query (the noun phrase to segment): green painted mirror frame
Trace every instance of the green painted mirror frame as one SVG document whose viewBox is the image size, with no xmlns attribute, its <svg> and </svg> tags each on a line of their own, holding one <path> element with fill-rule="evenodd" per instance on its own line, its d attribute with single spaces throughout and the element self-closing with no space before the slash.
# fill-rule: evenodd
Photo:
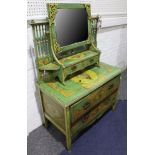
<svg viewBox="0 0 155 155">
<path fill-rule="evenodd" d="M 59 61 L 56 55 L 58 53 L 77 48 L 81 46 L 84 46 L 89 45 L 91 50 L 94 50 L 94 52 L 98 53 L 98 57 L 96 60 L 95 58 L 95 54 L 94 57 L 96 64 L 99 64 L 99 59 L 100 52 L 96 47 L 94 44 L 94 39 L 92 31 L 92 22 L 90 4 L 85 4 L 67 3 L 50 3 L 48 4 L 47 5 L 48 11 L 49 29 L 51 45 L 51 49 L 53 57 L 56 62 L 60 67 L 60 69 L 58 73 L 58 77 L 61 83 L 62 82 L 64 85 L 64 81 L 67 76 L 75 72 L 76 71 L 71 71 L 74 70 L 79 71 L 90 65 L 92 65 L 92 63 L 86 62 L 81 62 L 81 65 L 78 65 L 79 62 L 73 65 L 73 67 L 69 69 L 65 69 L 69 66 L 66 67 L 63 63 Z M 79 9 L 81 8 L 85 8 L 87 13 L 88 18 L 88 36 L 87 40 L 86 40 L 79 42 L 74 43 L 66 46 L 60 47 L 60 46 L 57 41 L 55 23 L 55 19 L 57 14 L 57 10 L 60 9 Z M 88 61 L 92 61 L 94 60 L 90 60 Z M 87 65 L 84 64 L 88 63 L 87 64 Z M 77 69 L 78 68 L 80 69 Z"/>
<path fill-rule="evenodd" d="M 48 8 L 48 13 L 49 19 L 48 17 L 49 22 L 51 43 L 52 43 L 53 49 L 55 53 L 60 52 L 61 52 L 76 48 L 80 46 L 83 46 L 84 45 L 93 43 L 94 39 L 92 36 L 92 32 L 91 29 L 92 31 L 91 18 L 91 13 L 90 4 L 76 4 L 60 3 L 49 3 L 51 4 L 47 4 Z M 80 42 L 74 43 L 66 46 L 60 47 L 60 46 L 57 41 L 56 35 L 55 24 L 55 19 L 57 12 L 58 9 L 74 9 L 74 8 L 76 9 L 85 8 L 88 16 L 88 36 L 87 40 Z"/>
</svg>

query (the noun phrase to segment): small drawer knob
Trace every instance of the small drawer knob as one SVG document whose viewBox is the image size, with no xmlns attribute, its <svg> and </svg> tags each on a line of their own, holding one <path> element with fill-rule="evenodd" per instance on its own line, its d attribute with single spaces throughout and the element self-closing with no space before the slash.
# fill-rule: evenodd
<svg viewBox="0 0 155 155">
<path fill-rule="evenodd" d="M 89 114 L 85 115 L 82 119 L 82 121 L 83 123 L 87 121 L 89 117 Z"/>
<path fill-rule="evenodd" d="M 71 69 L 73 71 L 78 67 L 76 66 L 72 66 Z"/>
</svg>

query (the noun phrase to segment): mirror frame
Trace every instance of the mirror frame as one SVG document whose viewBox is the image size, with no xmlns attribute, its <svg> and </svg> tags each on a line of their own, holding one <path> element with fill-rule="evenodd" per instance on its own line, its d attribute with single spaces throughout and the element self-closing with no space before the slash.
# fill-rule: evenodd
<svg viewBox="0 0 155 155">
<path fill-rule="evenodd" d="M 50 36 L 51 44 L 53 47 L 53 49 L 55 53 L 60 52 L 66 51 L 72 49 L 89 44 L 90 44 L 94 41 L 92 41 L 93 37 L 92 38 L 92 33 L 91 28 L 92 30 L 91 19 L 91 13 L 90 4 L 84 4 L 68 3 L 49 3 L 48 5 L 47 3 L 48 10 L 48 14 L 49 26 Z M 55 18 L 57 13 L 57 9 L 72 9 L 74 8 L 76 9 L 85 8 L 88 16 L 88 38 L 85 40 L 80 42 L 72 43 L 72 44 L 60 47 L 60 46 L 57 41 L 56 33 L 55 22 Z"/>
</svg>

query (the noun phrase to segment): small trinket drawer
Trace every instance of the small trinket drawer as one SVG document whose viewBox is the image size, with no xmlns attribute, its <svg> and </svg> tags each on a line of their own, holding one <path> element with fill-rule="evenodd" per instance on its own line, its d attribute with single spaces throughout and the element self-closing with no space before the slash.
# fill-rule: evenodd
<svg viewBox="0 0 155 155">
<path fill-rule="evenodd" d="M 120 80 L 120 70 L 105 64 L 100 67 L 94 67 L 92 72 L 97 74 L 98 79 L 94 79 L 94 83 L 88 80 L 88 85 L 76 83 L 75 81 L 71 80 L 67 80 L 66 85 L 63 85 L 58 82 L 46 83 L 39 85 L 42 104 L 43 115 L 44 123 L 45 127 L 47 127 L 49 121 L 56 126 L 66 137 L 67 148 L 71 150 L 71 141 L 78 136 L 81 131 L 90 125 L 104 114 L 109 108 L 115 109 L 117 101 L 117 94 L 119 86 Z M 100 76 L 98 74 L 103 74 L 105 75 Z"/>
</svg>

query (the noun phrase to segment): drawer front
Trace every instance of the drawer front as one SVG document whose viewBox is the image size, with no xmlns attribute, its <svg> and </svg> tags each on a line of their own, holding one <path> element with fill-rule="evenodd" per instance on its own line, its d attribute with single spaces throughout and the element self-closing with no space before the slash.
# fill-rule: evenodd
<svg viewBox="0 0 155 155">
<path fill-rule="evenodd" d="M 98 62 L 99 56 L 95 56 L 95 57 L 90 58 L 82 62 L 76 64 L 68 67 L 64 69 L 64 75 L 66 78 L 68 74 L 69 75 L 81 70 L 87 67 L 88 66 L 92 65 Z"/>
<path fill-rule="evenodd" d="M 114 93 L 104 100 L 102 101 L 93 109 L 87 114 L 82 117 L 79 121 L 74 124 L 73 125 L 71 129 L 72 133 L 72 135 L 76 134 L 82 130 L 83 129 L 87 127 L 91 124 L 105 112 L 111 107 L 114 105 L 117 100 L 117 92 Z"/>
<path fill-rule="evenodd" d="M 71 107 L 71 121 L 72 123 L 76 121 L 77 120 L 88 111 L 97 104 L 116 90 L 118 89 L 120 80 L 120 77 L 118 76 L 102 86 L 93 92 L 91 93 L 87 96 L 73 105 Z"/>
</svg>

